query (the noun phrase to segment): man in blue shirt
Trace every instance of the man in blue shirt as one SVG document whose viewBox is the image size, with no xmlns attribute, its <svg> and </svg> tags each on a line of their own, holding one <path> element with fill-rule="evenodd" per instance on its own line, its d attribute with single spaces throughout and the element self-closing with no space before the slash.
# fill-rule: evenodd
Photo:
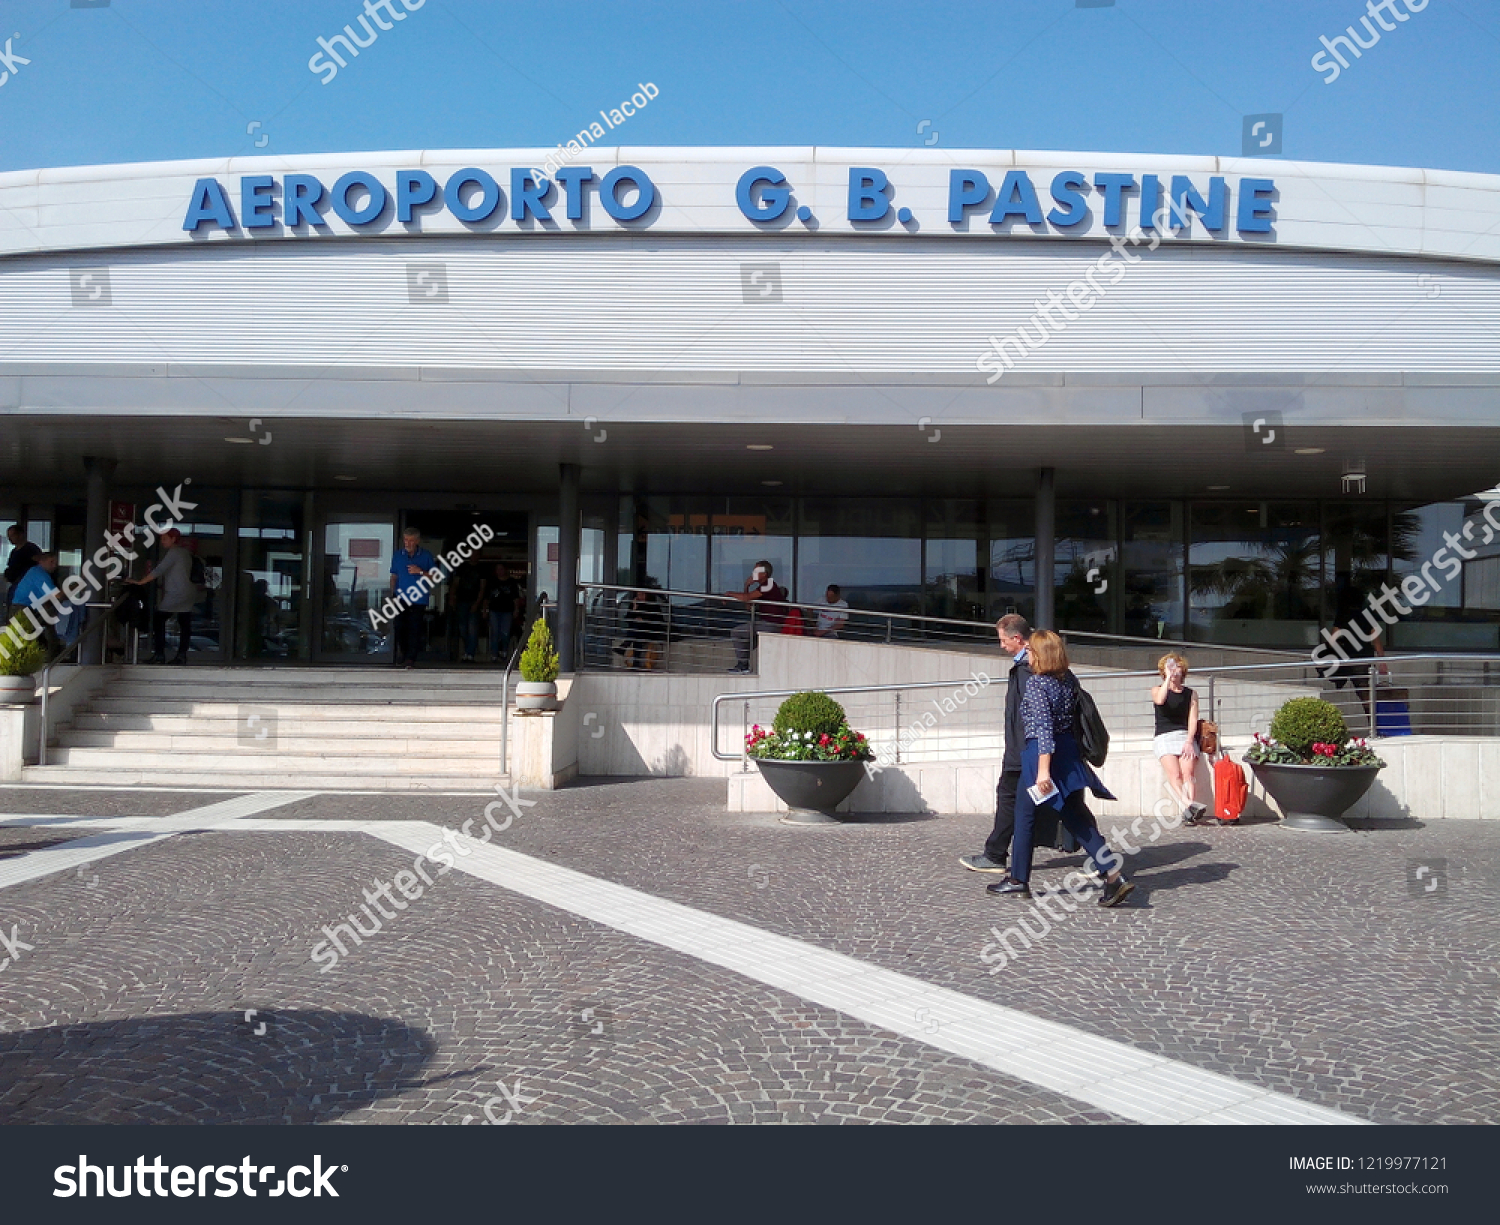
<svg viewBox="0 0 1500 1225">
<path fill-rule="evenodd" d="M 403 547 L 396 552 L 390 567 L 390 590 L 402 606 L 395 619 L 396 665 L 412 668 L 419 657 L 422 647 L 424 620 L 431 590 L 443 577 L 433 554 L 422 546 L 420 530 L 409 526 L 403 533 Z"/>
</svg>

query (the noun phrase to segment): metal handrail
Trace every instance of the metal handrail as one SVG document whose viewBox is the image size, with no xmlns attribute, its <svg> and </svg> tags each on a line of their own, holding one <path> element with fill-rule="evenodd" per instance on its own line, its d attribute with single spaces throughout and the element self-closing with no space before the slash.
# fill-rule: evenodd
<svg viewBox="0 0 1500 1225">
<path fill-rule="evenodd" d="M 522 650 L 522 644 L 518 642 L 512 652 L 503 676 L 502 687 L 502 717 L 501 740 L 501 777 L 508 777 L 508 758 L 509 682 L 516 661 Z"/>
<path fill-rule="evenodd" d="M 1058 630 L 1064 640 L 1085 640 L 1134 646 L 1230 651 L 1258 655 L 1301 657 L 1297 652 L 1282 649 L 1159 638 L 1146 638 L 1086 631 Z M 842 615 L 883 619 L 886 623 L 885 642 L 891 642 L 891 628 L 896 621 L 936 626 L 947 626 L 980 632 L 987 637 L 994 635 L 994 622 L 973 621 L 870 609 L 847 608 L 839 610 Z M 656 595 L 714 602 L 721 606 L 744 605 L 735 596 L 714 593 L 587 582 L 578 584 L 580 591 L 629 593 L 646 592 Z M 828 604 L 779 601 L 777 606 L 815 612 L 827 612 Z M 748 604 L 752 617 L 758 600 Z"/>
<path fill-rule="evenodd" d="M 1210 680 L 1222 673 L 1261 672 L 1269 670 L 1314 669 L 1320 671 L 1331 664 L 1342 667 L 1357 663 L 1367 664 L 1372 679 L 1376 677 L 1382 663 L 1455 662 L 1500 666 L 1500 655 L 1482 655 L 1425 653 L 1409 655 L 1386 655 L 1373 660 L 1319 661 L 1304 659 L 1299 664 L 1227 665 L 1194 669 L 1193 675 L 1211 674 Z M 710 749 L 716 759 L 725 761 L 744 760 L 744 754 L 725 754 L 719 749 L 720 705 L 725 702 L 739 701 L 744 703 L 744 717 L 747 722 L 750 702 L 756 699 L 783 698 L 806 691 L 802 689 L 734 691 L 719 694 L 712 701 L 711 710 Z M 962 680 L 955 680 L 851 686 L 822 689 L 818 691 L 831 695 L 874 693 L 899 693 L 933 689 L 953 689 L 976 679 L 972 674 Z M 1158 671 L 1126 671 L 1106 670 L 1088 675 L 1104 676 L 1111 680 L 1146 679 L 1160 680 Z M 1376 711 L 1372 702 L 1369 716 L 1373 736 Z M 1214 699 L 1211 683 L 1209 700 L 1211 710 Z"/>
<path fill-rule="evenodd" d="M 748 691 L 729 692 L 717 695 L 712 701 L 712 714 L 710 747 L 715 759 L 730 761 L 743 758 L 744 754 L 725 754 L 720 752 L 718 744 L 719 712 L 720 704 L 729 700 L 744 700 L 747 718 L 750 699 L 788 697 L 807 690 L 789 689 L 785 690 Z M 974 681 L 976 676 L 972 675 L 956 682 L 951 680 L 924 682 L 824 688 L 817 691 L 828 695 L 878 692 L 882 693 L 893 692 L 898 693 L 932 689 L 952 689 Z M 995 683 L 992 678 L 988 683 Z"/>
<path fill-rule="evenodd" d="M 53 668 L 63 663 L 66 658 L 77 651 L 90 636 L 109 624 L 111 616 L 125 601 L 131 593 L 126 592 L 114 604 L 102 603 L 85 603 L 85 608 L 105 608 L 109 612 L 86 624 L 76 639 L 45 664 L 41 671 L 41 687 L 39 721 L 38 765 L 46 766 L 48 731 L 48 711 L 50 688 L 50 675 Z"/>
</svg>

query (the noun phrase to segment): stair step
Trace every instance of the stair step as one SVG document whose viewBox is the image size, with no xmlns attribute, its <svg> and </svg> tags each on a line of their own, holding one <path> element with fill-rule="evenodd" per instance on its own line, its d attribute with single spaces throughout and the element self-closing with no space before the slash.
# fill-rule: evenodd
<svg viewBox="0 0 1500 1225">
<path fill-rule="evenodd" d="M 490 763 L 478 758 L 455 758 L 450 760 L 416 750 L 393 759 L 387 755 L 373 755 L 376 761 L 386 761 L 384 768 L 372 771 L 372 757 L 342 751 L 334 753 L 282 751 L 262 752 L 244 747 L 230 752 L 188 754 L 162 749 L 137 750 L 90 747 L 62 747 L 49 751 L 49 766 L 91 766 L 157 773 L 179 770 L 283 773 L 287 774 L 318 773 L 357 775 L 371 773 L 410 776 L 420 775 L 470 778 L 488 763 L 498 768 L 498 745 Z"/>
<path fill-rule="evenodd" d="M 147 714 L 238 719 L 243 708 L 275 710 L 300 719 L 325 719 L 386 721 L 397 719 L 415 723 L 488 722 L 500 723 L 503 716 L 498 696 L 492 704 L 457 705 L 449 703 L 427 704 L 420 702 L 372 702 L 368 704 L 329 702 L 226 700 L 221 692 L 215 700 L 178 699 L 154 701 L 110 696 L 110 690 L 90 700 L 85 708 L 86 712 L 131 715 Z"/>
<path fill-rule="evenodd" d="M 376 702 L 407 703 L 444 703 L 462 705 L 499 704 L 502 688 L 498 683 L 492 686 L 425 686 L 390 684 L 379 685 L 371 684 L 345 688 L 334 685 L 236 684 L 196 681 L 190 684 L 162 685 L 147 682 L 119 681 L 108 686 L 110 696 L 117 699 L 134 699 L 150 706 L 162 701 L 200 700 L 205 701 L 223 700 L 227 691 L 243 703 L 271 704 L 279 701 L 328 703 L 349 702 L 358 704 Z"/>
<path fill-rule="evenodd" d="M 450 743 L 458 739 L 499 738 L 501 719 L 458 718 L 446 720 L 411 720 L 404 712 L 362 713 L 360 717 L 345 717 L 348 712 L 307 719 L 300 708 L 276 708 L 276 733 L 280 738 L 323 737 L 418 736 L 433 743 Z M 237 713 L 187 715 L 83 710 L 75 713 L 70 725 L 56 725 L 54 732 L 126 733 L 145 732 L 171 735 L 207 734 L 237 737 L 243 722 Z"/>
<path fill-rule="evenodd" d="M 24 767 L 20 780 L 25 783 L 58 786 L 153 786 L 260 791 L 277 789 L 359 791 L 414 792 L 448 791 L 493 796 L 495 781 L 506 781 L 504 776 L 472 774 L 461 777 L 386 776 L 367 772 L 307 774 L 286 777 L 272 770 L 263 771 L 186 769 L 182 770 L 143 769 L 115 766 L 109 768 L 49 765 Z"/>
<path fill-rule="evenodd" d="M 274 745 L 268 736 L 265 741 L 245 743 L 235 728 L 217 734 L 207 729 L 178 733 L 147 731 L 64 731 L 56 737 L 59 748 L 102 748 L 135 753 L 158 751 L 225 754 L 238 752 L 265 756 L 272 752 L 297 756 L 389 756 L 422 756 L 440 752 L 444 758 L 494 757 L 499 751 L 499 735 L 489 738 L 420 738 L 396 733 L 308 737 L 296 737 L 279 728 Z"/>
</svg>

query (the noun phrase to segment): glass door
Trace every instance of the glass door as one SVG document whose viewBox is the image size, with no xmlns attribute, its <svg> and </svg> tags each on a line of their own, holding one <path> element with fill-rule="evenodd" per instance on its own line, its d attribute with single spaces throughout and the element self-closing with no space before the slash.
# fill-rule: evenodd
<svg viewBox="0 0 1500 1225">
<path fill-rule="evenodd" d="M 380 663 L 392 660 L 393 626 L 383 621 L 372 625 L 370 611 L 379 610 L 389 592 L 389 569 L 396 542 L 395 517 L 373 517 L 364 515 L 333 513 L 327 516 L 317 536 L 322 549 L 317 554 L 320 618 L 317 657 L 325 661 Z"/>
<path fill-rule="evenodd" d="M 304 498 L 294 494 L 274 494 L 246 491 L 241 498 L 241 510 L 237 531 L 238 541 L 234 657 L 239 660 L 277 662 L 308 659 L 310 613 L 304 558 Z"/>
</svg>

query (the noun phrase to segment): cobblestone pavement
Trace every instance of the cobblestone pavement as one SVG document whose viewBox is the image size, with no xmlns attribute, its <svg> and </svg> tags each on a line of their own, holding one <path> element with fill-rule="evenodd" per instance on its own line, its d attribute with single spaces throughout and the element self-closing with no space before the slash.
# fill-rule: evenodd
<svg viewBox="0 0 1500 1225">
<path fill-rule="evenodd" d="M 1076 1103 L 738 976 L 454 873 L 327 974 L 308 959 L 320 928 L 358 908 L 360 890 L 410 864 L 402 852 L 361 834 L 322 832 L 184 834 L 98 863 L 95 883 L 67 873 L 0 889 L 0 926 L 35 946 L 0 976 L 0 1121 L 131 1119 L 418 1121 L 680 1121 L 1081 1121 L 1104 1117 Z M 976 817 L 892 818 L 828 828 L 788 828 L 768 816 L 725 813 L 721 780 L 634 780 L 540 795 L 494 842 L 520 852 L 1374 1122 L 1500 1122 L 1500 977 L 1493 958 L 1500 927 L 1500 826 L 1446 821 L 1314 836 L 1263 823 L 1240 829 L 1135 830 L 1133 904 L 1112 912 L 1088 905 L 1044 931 L 1033 907 L 989 897 L 955 857 L 980 849 L 989 821 Z M 483 813 L 482 797 L 325 796 L 271 810 L 267 819 L 427 820 L 450 829 Z M 115 793 L 92 793 L 74 810 L 56 793 L 30 811 L 150 812 Z M 998 954 L 997 934 L 1025 914 L 1038 938 Z M 1079 857 L 1040 853 L 1036 883 L 1044 886 Z"/>
</svg>

